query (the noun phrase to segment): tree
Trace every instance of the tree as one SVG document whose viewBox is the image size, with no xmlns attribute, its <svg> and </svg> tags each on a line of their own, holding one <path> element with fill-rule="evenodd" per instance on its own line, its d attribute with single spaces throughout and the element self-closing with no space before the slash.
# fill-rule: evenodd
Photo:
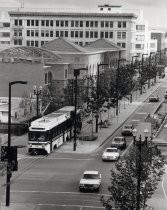
<svg viewBox="0 0 167 210">
<path fill-rule="evenodd" d="M 132 210 L 136 209 L 137 203 L 137 183 L 139 176 L 138 170 L 139 158 L 139 151 L 137 146 L 133 146 L 123 160 L 119 160 L 115 165 L 115 169 L 111 169 L 111 183 L 108 189 L 111 195 L 108 199 L 101 197 L 101 201 L 107 210 L 112 208 L 112 206 L 119 210 Z M 156 145 L 153 144 L 150 140 L 147 145 L 142 145 L 141 155 L 140 170 L 141 179 L 140 188 L 140 193 L 141 197 L 140 202 L 140 207 L 143 208 L 147 206 L 146 203 L 148 199 L 152 196 L 161 178 L 164 173 L 164 167 L 165 161 Z"/>
</svg>

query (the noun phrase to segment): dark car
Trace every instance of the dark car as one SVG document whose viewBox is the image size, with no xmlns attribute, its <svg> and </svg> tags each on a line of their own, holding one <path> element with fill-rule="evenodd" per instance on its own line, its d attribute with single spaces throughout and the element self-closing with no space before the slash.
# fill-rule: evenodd
<svg viewBox="0 0 167 210">
<path fill-rule="evenodd" d="M 159 100 L 159 96 L 155 96 L 153 95 L 149 97 L 149 102 L 158 102 Z"/>
<path fill-rule="evenodd" d="M 134 126 L 131 124 L 127 124 L 123 126 L 122 132 L 122 136 L 129 135 L 129 136 L 133 135 L 132 130 L 133 132 Z"/>
<path fill-rule="evenodd" d="M 115 136 L 117 137 L 114 137 L 111 143 L 111 147 L 115 147 L 119 149 L 125 149 L 126 147 L 126 141 L 125 137 L 119 136 Z"/>
</svg>

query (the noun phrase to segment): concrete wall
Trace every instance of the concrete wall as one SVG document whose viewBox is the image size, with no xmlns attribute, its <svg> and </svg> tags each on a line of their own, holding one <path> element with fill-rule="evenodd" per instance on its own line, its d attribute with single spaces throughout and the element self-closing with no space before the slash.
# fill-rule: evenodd
<svg viewBox="0 0 167 210">
<path fill-rule="evenodd" d="M 0 63 L 0 97 L 6 97 L 8 96 L 9 82 L 13 81 L 22 80 L 28 81 L 28 84 L 26 85 L 16 84 L 12 86 L 12 97 L 22 97 L 23 93 L 26 92 L 29 94 L 31 92 L 33 92 L 33 86 L 36 85 L 37 87 L 43 84 L 43 78 L 44 80 L 43 71 L 43 66 L 40 62 L 40 64 L 36 63 Z"/>
</svg>

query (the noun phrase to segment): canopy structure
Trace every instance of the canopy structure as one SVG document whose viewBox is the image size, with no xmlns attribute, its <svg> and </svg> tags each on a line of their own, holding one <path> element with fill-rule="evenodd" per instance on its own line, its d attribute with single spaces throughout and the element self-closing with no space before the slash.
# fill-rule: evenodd
<svg viewBox="0 0 167 210">
<path fill-rule="evenodd" d="M 21 62 L 25 61 L 40 62 L 44 64 L 49 62 L 50 63 L 56 63 L 61 60 L 61 56 L 53 52 L 46 49 L 36 47 L 20 46 L 16 46 L 18 47 L 13 47 L 0 51 L 0 57 L 1 61 L 8 62 Z"/>
</svg>

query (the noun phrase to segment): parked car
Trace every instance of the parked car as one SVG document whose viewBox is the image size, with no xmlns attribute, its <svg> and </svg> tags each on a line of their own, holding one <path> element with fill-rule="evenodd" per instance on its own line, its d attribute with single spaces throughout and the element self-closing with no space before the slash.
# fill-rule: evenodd
<svg viewBox="0 0 167 210">
<path fill-rule="evenodd" d="M 158 102 L 159 100 L 159 96 L 158 95 L 156 96 L 153 95 L 149 97 L 149 102 Z"/>
<path fill-rule="evenodd" d="M 99 191 L 99 190 L 101 183 L 101 173 L 100 175 L 99 171 L 85 171 L 82 176 L 79 183 L 79 189 L 80 191 L 87 190 L 95 191 Z"/>
<path fill-rule="evenodd" d="M 131 124 L 127 124 L 123 126 L 122 130 L 122 134 L 123 136 L 128 135 L 133 135 L 132 130 L 133 132 L 134 126 Z"/>
<path fill-rule="evenodd" d="M 125 149 L 126 147 L 126 141 L 125 137 L 121 136 L 117 136 L 115 137 L 114 137 L 111 143 L 111 147 L 115 147 L 119 149 Z"/>
<path fill-rule="evenodd" d="M 119 151 L 116 147 L 108 147 L 110 148 L 106 148 L 102 155 L 102 160 L 105 161 L 114 161 L 118 160 L 120 156 Z"/>
</svg>

